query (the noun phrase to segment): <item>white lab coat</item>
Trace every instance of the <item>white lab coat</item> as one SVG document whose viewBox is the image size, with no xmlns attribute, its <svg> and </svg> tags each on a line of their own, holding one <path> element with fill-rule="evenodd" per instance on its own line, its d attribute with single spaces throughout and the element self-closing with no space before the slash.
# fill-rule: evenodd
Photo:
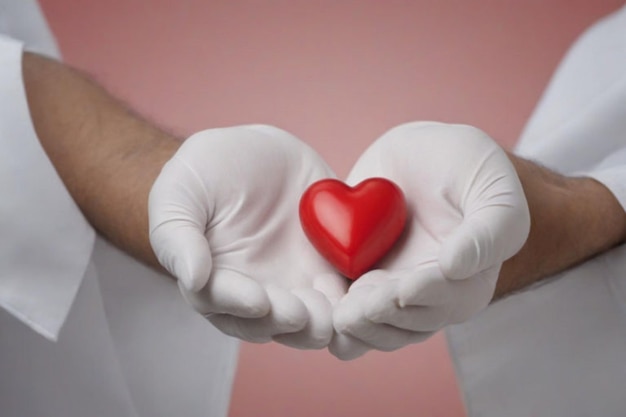
<svg viewBox="0 0 626 417">
<path fill-rule="evenodd" d="M 0 417 L 53 417 L 226 416 L 228 408 L 238 349 L 237 341 L 222 334 L 184 303 L 172 279 L 156 273 L 133 260 L 97 236 L 81 214 L 40 146 L 30 119 L 21 73 L 22 47 L 52 56 L 57 55 L 56 46 L 36 2 L 32 0 L 0 0 L 0 67 Z"/>
<path fill-rule="evenodd" d="M 467 323 L 451 327 L 446 333 L 469 417 L 526 417 L 539 416 L 562 417 L 622 417 L 626 415 L 626 244 L 498 302 Z M 517 148 L 517 153 L 563 173 L 589 175 L 604 183 L 615 195 L 622 206 L 626 206 L 626 7 L 600 21 L 583 34 L 564 58 L 525 129 Z"/>
</svg>

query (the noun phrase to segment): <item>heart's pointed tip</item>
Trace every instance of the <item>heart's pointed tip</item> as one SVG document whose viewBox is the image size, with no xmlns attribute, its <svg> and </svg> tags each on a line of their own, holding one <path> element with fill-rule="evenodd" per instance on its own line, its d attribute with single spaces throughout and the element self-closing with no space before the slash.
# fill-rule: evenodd
<svg viewBox="0 0 626 417">
<path fill-rule="evenodd" d="M 379 259 L 371 259 L 367 262 L 359 261 L 357 253 L 354 257 L 348 259 L 342 267 L 337 267 L 342 275 L 346 278 L 351 281 L 355 281 L 368 272 L 375 268 L 375 266 Z"/>
<path fill-rule="evenodd" d="M 363 274 L 361 273 L 355 273 L 345 272 L 341 272 L 343 276 L 347 279 L 351 281 L 355 281 Z"/>
</svg>

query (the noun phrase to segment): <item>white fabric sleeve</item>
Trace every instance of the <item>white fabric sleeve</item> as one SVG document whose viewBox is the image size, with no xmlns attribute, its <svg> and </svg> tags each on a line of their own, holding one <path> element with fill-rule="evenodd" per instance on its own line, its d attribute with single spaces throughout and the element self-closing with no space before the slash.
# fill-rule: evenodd
<svg viewBox="0 0 626 417">
<path fill-rule="evenodd" d="M 601 162 L 592 170 L 582 175 L 593 178 L 607 187 L 613 194 L 626 212 L 626 146 L 610 155 Z M 624 135 L 626 140 L 626 131 Z"/>
<path fill-rule="evenodd" d="M 40 144 L 31 121 L 22 75 L 22 45 L 19 41 L 0 35 L 0 306 L 49 339 L 55 340 L 66 318 L 86 270 L 93 246 L 95 234 L 72 199 Z"/>
<path fill-rule="evenodd" d="M 0 33 L 23 42 L 23 48 L 28 51 L 33 52 L 55 58 L 60 58 L 60 53 L 56 42 L 37 0 L 0 0 Z"/>
<path fill-rule="evenodd" d="M 590 170 L 605 158 L 626 146 L 626 45 L 626 5 L 616 12 L 605 17 L 585 31 L 568 51 L 557 69 L 525 128 L 515 150 L 517 155 L 534 160 L 565 175 Z"/>
</svg>

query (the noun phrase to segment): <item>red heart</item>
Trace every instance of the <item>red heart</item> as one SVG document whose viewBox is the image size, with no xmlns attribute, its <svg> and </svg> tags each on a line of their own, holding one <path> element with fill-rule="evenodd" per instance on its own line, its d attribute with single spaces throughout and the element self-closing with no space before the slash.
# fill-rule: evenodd
<svg viewBox="0 0 626 417">
<path fill-rule="evenodd" d="M 354 280 L 366 272 L 387 253 L 401 234 L 405 224 L 407 211 L 403 194 L 399 187 L 389 180 L 382 178 L 370 178 L 353 187 L 334 179 L 327 179 L 316 182 L 307 189 L 300 200 L 299 213 L 303 230 L 315 248 L 346 277 Z"/>
</svg>

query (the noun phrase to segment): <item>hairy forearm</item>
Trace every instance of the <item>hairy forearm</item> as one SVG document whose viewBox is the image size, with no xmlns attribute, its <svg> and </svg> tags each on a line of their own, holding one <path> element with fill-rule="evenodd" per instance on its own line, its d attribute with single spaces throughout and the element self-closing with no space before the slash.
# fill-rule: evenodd
<svg viewBox="0 0 626 417">
<path fill-rule="evenodd" d="M 149 244 L 147 202 L 150 188 L 164 163 L 170 158 L 179 146 L 177 139 L 153 126 L 131 112 L 103 89 L 79 72 L 60 63 L 31 53 L 25 53 L 23 57 L 23 75 L 30 110 L 35 129 L 43 147 L 70 193 L 86 217 L 99 233 L 127 252 L 146 263 L 155 266 L 159 265 Z"/>
<path fill-rule="evenodd" d="M 525 244 L 519 252 L 503 264 L 495 293 L 494 300 L 582 262 L 623 242 L 626 238 L 626 214 L 611 192 L 602 184 L 590 178 L 573 178 L 562 176 L 536 164 L 513 155 L 509 155 L 521 181 L 528 203 L 531 216 L 531 227 L 529 236 Z"/>
</svg>

